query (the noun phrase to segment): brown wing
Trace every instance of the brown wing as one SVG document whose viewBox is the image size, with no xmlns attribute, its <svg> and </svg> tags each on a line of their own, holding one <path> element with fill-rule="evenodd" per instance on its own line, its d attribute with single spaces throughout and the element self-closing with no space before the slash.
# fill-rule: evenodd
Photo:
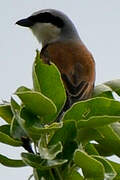
<svg viewBox="0 0 120 180">
<path fill-rule="evenodd" d="M 68 91 L 68 95 L 69 95 L 71 100 L 71 104 L 72 104 L 77 101 L 82 100 L 84 100 L 90 98 L 91 96 L 94 85 L 94 81 L 90 81 L 88 80 L 88 76 L 85 76 L 80 73 L 83 71 L 80 65 L 77 63 L 73 69 L 74 69 L 73 73 L 70 73 L 72 74 L 68 76 L 67 74 L 62 74 L 62 78 L 65 83 L 66 88 Z"/>
<path fill-rule="evenodd" d="M 68 96 L 71 98 L 72 102 L 72 103 L 83 99 L 88 99 L 91 95 L 94 84 L 95 74 L 95 66 L 94 61 L 90 53 L 85 46 L 81 43 L 76 43 L 72 42 L 68 43 L 58 42 L 60 43 L 53 43 L 49 45 L 41 51 L 41 56 L 45 62 L 51 61 L 54 62 L 59 69 L 61 73 L 62 78 L 67 91 Z"/>
</svg>

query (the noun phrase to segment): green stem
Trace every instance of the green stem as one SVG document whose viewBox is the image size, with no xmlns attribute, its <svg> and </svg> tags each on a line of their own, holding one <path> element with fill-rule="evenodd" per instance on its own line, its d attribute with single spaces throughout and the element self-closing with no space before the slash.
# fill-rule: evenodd
<svg viewBox="0 0 120 180">
<path fill-rule="evenodd" d="M 63 180 L 63 179 L 58 168 L 55 168 L 56 171 L 59 178 L 59 180 Z"/>
</svg>

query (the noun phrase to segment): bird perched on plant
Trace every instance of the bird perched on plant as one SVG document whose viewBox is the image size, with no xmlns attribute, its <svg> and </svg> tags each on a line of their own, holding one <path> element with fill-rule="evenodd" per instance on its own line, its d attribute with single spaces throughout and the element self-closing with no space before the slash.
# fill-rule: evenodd
<svg viewBox="0 0 120 180">
<path fill-rule="evenodd" d="M 93 90 L 95 78 L 95 65 L 94 60 L 91 54 L 81 40 L 74 25 L 70 19 L 63 13 L 57 10 L 51 9 L 45 9 L 34 13 L 30 16 L 27 18 L 18 21 L 15 23 L 21 26 L 28 27 L 32 30 L 33 34 L 37 37 L 38 41 L 42 43 L 42 48 L 40 54 L 40 55 L 44 62 L 50 64 L 51 60 L 58 68 L 60 72 L 66 89 L 67 95 L 67 101 L 65 106 L 64 109 L 68 109 L 73 103 L 80 100 L 84 100 L 90 98 Z"/>
</svg>

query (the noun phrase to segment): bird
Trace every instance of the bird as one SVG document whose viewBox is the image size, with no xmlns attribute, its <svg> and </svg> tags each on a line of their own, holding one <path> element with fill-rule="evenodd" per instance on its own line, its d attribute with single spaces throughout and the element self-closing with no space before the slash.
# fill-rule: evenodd
<svg viewBox="0 0 120 180">
<path fill-rule="evenodd" d="M 40 56 L 44 63 L 51 64 L 51 62 L 55 64 L 59 70 L 66 90 L 67 98 L 66 102 L 63 109 L 65 111 L 71 107 L 74 103 L 82 100 L 86 100 L 91 98 L 94 87 L 95 79 L 95 62 L 93 57 L 91 53 L 82 41 L 79 35 L 75 26 L 69 17 L 61 11 L 53 9 L 43 9 L 34 13 L 26 18 L 20 20 L 15 23 L 21 26 L 30 28 L 37 39 L 42 45 L 42 50 L 41 48 Z"/>
</svg>

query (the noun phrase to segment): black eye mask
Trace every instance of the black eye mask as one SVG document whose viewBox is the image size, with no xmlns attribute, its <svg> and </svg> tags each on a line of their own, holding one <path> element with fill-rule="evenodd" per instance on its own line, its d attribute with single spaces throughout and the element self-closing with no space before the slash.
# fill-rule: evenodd
<svg viewBox="0 0 120 180">
<path fill-rule="evenodd" d="M 35 15 L 30 16 L 28 19 L 34 24 L 38 22 L 43 23 L 50 23 L 58 27 L 58 28 L 62 28 L 64 25 L 64 23 L 62 19 L 56 16 L 55 16 L 48 12 L 44 12 L 46 13 L 42 13 Z"/>
</svg>

